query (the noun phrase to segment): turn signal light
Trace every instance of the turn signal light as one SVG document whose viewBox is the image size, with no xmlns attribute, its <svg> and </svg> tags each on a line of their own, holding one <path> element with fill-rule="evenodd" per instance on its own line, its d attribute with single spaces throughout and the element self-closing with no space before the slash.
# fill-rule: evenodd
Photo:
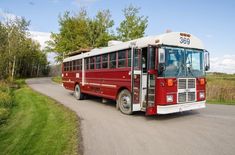
<svg viewBox="0 0 235 155">
<path fill-rule="evenodd" d="M 168 79 L 167 82 L 168 87 L 169 86 L 173 86 L 173 79 Z"/>
<path fill-rule="evenodd" d="M 205 79 L 200 79 L 200 84 L 203 85 L 205 84 Z"/>
</svg>

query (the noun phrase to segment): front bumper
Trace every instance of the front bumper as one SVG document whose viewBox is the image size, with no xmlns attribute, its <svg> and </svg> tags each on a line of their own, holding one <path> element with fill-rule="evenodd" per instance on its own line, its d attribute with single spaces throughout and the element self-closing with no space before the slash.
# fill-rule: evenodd
<svg viewBox="0 0 235 155">
<path fill-rule="evenodd" d="M 205 102 L 206 101 L 201 101 L 199 102 L 186 103 L 171 105 L 161 106 L 157 106 L 157 114 L 167 114 L 180 112 L 192 110 L 205 108 L 206 107 Z"/>
</svg>

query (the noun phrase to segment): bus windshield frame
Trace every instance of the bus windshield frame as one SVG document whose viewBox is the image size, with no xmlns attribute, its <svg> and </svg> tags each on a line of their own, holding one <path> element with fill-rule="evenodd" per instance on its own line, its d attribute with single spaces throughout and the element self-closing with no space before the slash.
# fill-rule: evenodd
<svg viewBox="0 0 235 155">
<path fill-rule="evenodd" d="M 162 47 L 165 51 L 165 58 L 164 69 L 160 75 L 158 76 L 163 77 L 177 77 L 175 78 L 182 77 L 203 77 L 205 76 L 204 57 L 204 50 L 194 49 L 187 48 L 173 47 Z"/>
</svg>

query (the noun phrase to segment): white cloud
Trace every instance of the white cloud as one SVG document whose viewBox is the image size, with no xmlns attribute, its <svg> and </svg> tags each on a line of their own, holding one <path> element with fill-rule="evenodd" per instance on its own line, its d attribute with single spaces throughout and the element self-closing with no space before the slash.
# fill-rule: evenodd
<svg viewBox="0 0 235 155">
<path fill-rule="evenodd" d="M 231 55 L 225 55 L 222 57 L 217 57 L 211 58 L 210 63 L 211 61 L 211 67 L 210 71 L 215 72 L 233 73 L 235 73 L 235 55 L 233 54 Z"/>
<path fill-rule="evenodd" d="M 50 38 L 50 33 L 46 32 L 33 31 L 29 31 L 30 33 L 30 38 L 32 38 L 34 40 L 38 41 L 41 46 L 41 50 L 42 49 L 46 47 L 46 41 L 52 40 Z M 51 64 L 55 64 L 54 56 L 55 58 L 56 54 L 54 53 L 48 53 L 47 56 L 48 60 Z"/>
<path fill-rule="evenodd" d="M 30 33 L 30 38 L 32 38 L 34 40 L 38 41 L 40 44 L 42 49 L 46 47 L 46 41 L 49 41 L 50 39 L 50 33 L 46 32 L 33 31 L 29 31 Z"/>
</svg>

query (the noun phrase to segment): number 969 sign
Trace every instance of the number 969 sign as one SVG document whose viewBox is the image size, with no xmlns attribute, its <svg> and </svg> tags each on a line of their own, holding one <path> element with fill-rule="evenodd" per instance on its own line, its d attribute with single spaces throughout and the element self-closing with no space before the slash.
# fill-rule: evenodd
<svg viewBox="0 0 235 155">
<path fill-rule="evenodd" d="M 184 44 L 189 45 L 190 43 L 190 39 L 185 37 L 180 37 L 180 40 L 179 40 L 181 44 Z"/>
</svg>

